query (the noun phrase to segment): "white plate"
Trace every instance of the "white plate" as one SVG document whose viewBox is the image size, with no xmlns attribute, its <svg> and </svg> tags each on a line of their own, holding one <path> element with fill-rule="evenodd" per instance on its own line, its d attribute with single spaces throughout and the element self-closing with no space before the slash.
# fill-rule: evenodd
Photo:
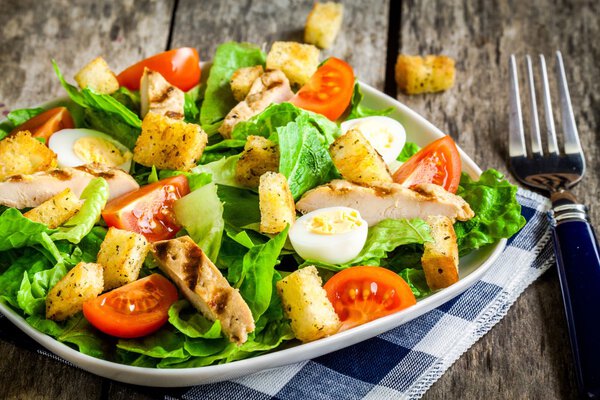
<svg viewBox="0 0 600 400">
<path fill-rule="evenodd" d="M 30 327 L 22 318 L 4 304 L 0 303 L 0 311 L 21 330 L 50 351 L 81 368 L 100 376 L 123 382 L 146 386 L 175 387 L 188 386 L 232 379 L 263 370 L 281 366 L 317 357 L 343 348 L 373 337 L 409 321 L 437 307 L 466 290 L 482 276 L 503 250 L 507 240 L 502 240 L 495 244 L 478 250 L 460 260 L 460 280 L 453 285 L 419 301 L 416 305 L 392 315 L 384 317 L 347 331 L 311 343 L 301 344 L 255 357 L 226 364 L 185 369 L 156 369 L 128 366 L 94 358 L 79 352 Z M 390 116 L 401 122 L 406 129 L 407 139 L 423 146 L 430 142 L 443 136 L 442 132 L 424 118 L 396 100 L 361 82 L 365 104 L 369 107 L 379 109 L 392 106 L 395 110 Z M 463 170 L 472 176 L 478 176 L 482 170 L 460 149 Z"/>
</svg>

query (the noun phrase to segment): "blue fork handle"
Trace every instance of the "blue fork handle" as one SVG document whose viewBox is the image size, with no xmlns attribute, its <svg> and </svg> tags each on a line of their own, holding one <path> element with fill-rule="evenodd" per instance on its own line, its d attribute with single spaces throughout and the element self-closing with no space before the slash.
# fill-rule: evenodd
<svg viewBox="0 0 600 400">
<path fill-rule="evenodd" d="M 555 211 L 553 222 L 553 237 L 560 282 L 575 364 L 578 384 L 581 394 L 589 398 L 600 399 L 600 258 L 598 242 L 593 228 L 585 218 L 585 213 L 582 218 L 575 213 L 560 220 Z"/>
</svg>

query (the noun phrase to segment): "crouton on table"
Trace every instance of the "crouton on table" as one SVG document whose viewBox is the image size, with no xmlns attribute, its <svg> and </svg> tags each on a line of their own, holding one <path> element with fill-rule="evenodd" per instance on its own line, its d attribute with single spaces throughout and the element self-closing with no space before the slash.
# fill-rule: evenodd
<svg viewBox="0 0 600 400">
<path fill-rule="evenodd" d="M 304 42 L 313 44 L 323 49 L 331 47 L 341 27 L 343 15 L 343 4 L 331 2 L 321 3 L 316 2 L 313 7 L 307 18 L 304 35 Z"/>
<path fill-rule="evenodd" d="M 453 86 L 455 79 L 455 65 L 454 60 L 446 56 L 437 55 L 429 55 L 424 57 L 418 56 L 401 55 L 398 56 L 395 71 L 396 81 L 401 91 L 409 94 L 432 93 L 447 90 Z"/>
</svg>

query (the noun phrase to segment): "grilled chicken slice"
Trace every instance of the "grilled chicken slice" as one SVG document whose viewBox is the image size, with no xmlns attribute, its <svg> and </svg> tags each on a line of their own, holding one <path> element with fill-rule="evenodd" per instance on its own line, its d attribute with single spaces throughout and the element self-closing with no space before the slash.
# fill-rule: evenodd
<svg viewBox="0 0 600 400">
<path fill-rule="evenodd" d="M 294 94 L 291 89 L 289 81 L 283 72 L 276 70 L 269 70 L 264 73 L 254 81 L 247 96 L 243 101 L 239 103 L 229 112 L 219 130 L 222 136 L 227 139 L 231 137 L 231 133 L 237 123 L 248 120 L 253 116 L 261 112 L 271 104 L 285 102 L 292 98 Z"/>
<path fill-rule="evenodd" d="M 463 221 L 471 218 L 475 215 L 467 202 L 460 197 L 448 192 L 440 186 L 432 184 L 422 184 L 416 185 L 410 189 L 395 183 L 381 183 L 376 187 L 363 187 L 344 180 L 333 180 L 328 184 L 320 186 L 309 191 L 296 203 L 296 207 L 302 214 L 321 208 L 335 206 L 344 206 L 357 209 L 370 226 L 374 225 L 384 219 L 425 218 L 436 215 L 446 216 L 452 220 L 457 219 Z"/>
<path fill-rule="evenodd" d="M 151 112 L 169 117 L 175 119 L 184 119 L 184 105 L 185 101 L 184 92 L 178 88 L 172 85 L 158 72 L 145 68 L 140 83 L 141 115 L 143 119 L 147 113 Z"/>
<path fill-rule="evenodd" d="M 231 341 L 239 345 L 246 342 L 249 333 L 255 329 L 252 313 L 237 289 L 232 288 L 217 268 L 189 236 L 185 236 L 174 239 L 161 241 L 153 243 L 151 250 L 162 271 L 169 275 L 192 305 L 211 321 L 219 320 L 223 331 Z"/>
<path fill-rule="evenodd" d="M 21 209 L 27 207 L 35 207 L 68 188 L 79 197 L 90 181 L 96 177 L 103 177 L 109 185 L 109 201 L 124 194 L 139 188 L 139 186 L 133 178 L 121 169 L 108 167 L 100 164 L 89 164 L 73 168 L 68 167 L 26 175 L 15 175 L 0 183 L 0 205 Z"/>
</svg>

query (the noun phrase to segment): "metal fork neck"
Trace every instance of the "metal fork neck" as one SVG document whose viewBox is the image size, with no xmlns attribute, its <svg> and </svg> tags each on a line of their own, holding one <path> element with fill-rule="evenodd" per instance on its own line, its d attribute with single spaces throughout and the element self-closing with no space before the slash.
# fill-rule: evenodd
<svg viewBox="0 0 600 400">
<path fill-rule="evenodd" d="M 551 193 L 552 209 L 549 213 L 549 218 L 552 225 L 555 226 L 559 225 L 564 222 L 571 221 L 584 221 L 589 222 L 586 206 L 578 203 L 574 195 L 568 190 L 562 189 Z"/>
</svg>

